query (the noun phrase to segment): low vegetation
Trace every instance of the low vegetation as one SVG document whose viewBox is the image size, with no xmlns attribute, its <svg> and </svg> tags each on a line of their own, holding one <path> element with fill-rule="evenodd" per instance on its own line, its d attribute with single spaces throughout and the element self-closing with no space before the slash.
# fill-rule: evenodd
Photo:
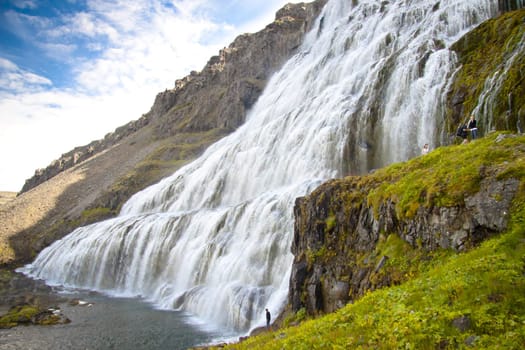
<svg viewBox="0 0 525 350">
<path fill-rule="evenodd" d="M 509 233 L 485 242 L 477 249 L 468 253 L 435 260 L 420 276 L 402 285 L 376 291 L 367 295 L 355 303 L 327 316 L 307 321 L 296 327 L 286 328 L 249 339 L 241 343 L 229 346 L 234 349 L 380 349 L 453 349 L 470 347 L 480 349 L 522 349 L 525 342 L 525 280 L 524 276 L 525 234 L 523 227 L 525 220 L 525 212 L 522 207 L 521 213 L 514 218 L 513 228 Z"/>
<path fill-rule="evenodd" d="M 370 176 L 365 177 L 363 181 L 376 184 L 374 189 L 366 196 L 368 203 L 376 207 L 387 198 L 392 198 L 396 204 L 396 213 L 399 218 L 412 218 L 420 206 L 431 207 L 449 207 L 462 203 L 466 196 L 476 193 L 479 189 L 480 182 L 483 177 L 494 176 L 499 180 L 512 177 L 522 179 L 525 175 L 525 146 L 523 137 L 504 137 L 505 134 L 494 133 L 483 139 L 478 140 L 469 144 L 457 146 L 441 147 L 423 157 L 417 157 L 405 163 L 401 163 L 379 170 Z"/>
<path fill-rule="evenodd" d="M 237 349 L 466 349 L 522 349 L 525 345 L 525 137 L 505 134 L 494 134 L 469 144 L 444 147 L 407 162 L 393 165 L 362 178 L 375 183 L 381 189 L 361 197 L 375 204 L 387 198 L 396 198 L 398 215 L 409 217 L 420 206 L 454 206 L 461 202 L 466 194 L 478 191 L 481 174 L 488 173 L 498 179 L 515 178 L 520 180 L 520 186 L 513 204 L 507 231 L 484 242 L 470 251 L 461 253 L 445 250 L 430 252 L 409 245 L 393 233 L 383 235 L 376 249 L 377 256 L 390 256 L 381 273 L 389 273 L 395 285 L 371 292 L 334 313 L 320 317 L 307 319 L 303 310 L 286 318 L 281 329 L 255 336 L 237 344 L 230 344 L 226 348 Z"/>
</svg>

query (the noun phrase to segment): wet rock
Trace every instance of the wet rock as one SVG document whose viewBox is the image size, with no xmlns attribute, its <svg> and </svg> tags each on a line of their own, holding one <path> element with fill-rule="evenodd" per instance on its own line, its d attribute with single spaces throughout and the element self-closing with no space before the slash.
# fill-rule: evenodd
<svg viewBox="0 0 525 350">
<path fill-rule="evenodd" d="M 36 325 L 44 325 L 65 324 L 71 321 L 63 315 L 59 309 L 52 309 L 42 310 L 39 306 L 26 304 L 12 307 L 6 314 L 0 317 L 0 328 L 11 328 L 20 325 L 27 325 L 31 324 Z"/>
<path fill-rule="evenodd" d="M 469 346 L 471 347 L 475 345 L 475 343 L 479 338 L 478 336 L 472 335 L 465 340 L 465 345 Z"/>
<path fill-rule="evenodd" d="M 66 301 L 66 299 L 56 295 L 51 287 L 47 286 L 43 281 L 35 280 L 29 278 L 19 273 L 15 273 L 5 270 L 1 270 L 0 287 L 0 328 L 10 328 L 22 324 L 45 325 L 70 323 L 70 321 L 62 312 L 62 310 L 56 305 Z"/>
</svg>

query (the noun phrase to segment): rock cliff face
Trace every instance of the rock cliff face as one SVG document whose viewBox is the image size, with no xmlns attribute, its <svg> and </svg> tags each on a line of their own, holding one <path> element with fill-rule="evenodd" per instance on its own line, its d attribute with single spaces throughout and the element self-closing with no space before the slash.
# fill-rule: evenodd
<svg viewBox="0 0 525 350">
<path fill-rule="evenodd" d="M 430 258 L 431 252 L 446 249 L 465 251 L 475 246 L 488 237 L 504 231 L 507 227 L 511 205 L 520 185 L 520 180 L 512 176 L 504 176 L 500 167 L 507 162 L 506 158 L 495 158 L 495 153 L 507 136 L 501 135 L 483 144 L 471 145 L 491 154 L 477 161 L 466 171 L 470 175 L 447 168 L 455 165 L 465 150 L 458 146 L 449 150 L 441 149 L 427 156 L 417 158 L 404 165 L 392 167 L 364 177 L 352 177 L 328 182 L 317 189 L 309 196 L 297 199 L 294 211 L 296 220 L 292 250 L 295 256 L 290 283 L 289 300 L 294 311 L 304 308 L 311 314 L 331 312 L 360 297 L 369 290 L 402 282 L 405 277 L 398 274 L 388 260 L 392 258 L 384 246 L 395 237 L 410 249 L 419 250 L 421 259 Z M 432 178 L 434 172 L 456 176 L 462 180 L 445 186 Z M 524 150 L 522 143 L 514 159 L 521 159 Z"/>
<path fill-rule="evenodd" d="M 264 87 L 269 76 L 279 68 L 301 44 L 304 34 L 311 29 L 314 20 L 327 0 L 323 0 L 307 4 L 289 4 L 277 12 L 275 21 L 259 33 L 241 35 L 228 47 L 221 50 L 218 56 L 212 57 L 201 73 L 193 72 L 188 76 L 175 82 L 175 88 L 158 94 L 149 117 L 154 118 L 162 117 L 166 119 L 157 128 L 158 135 L 168 135 L 178 130 L 189 131 L 201 131 L 215 128 L 234 129 L 243 123 L 247 110 L 256 102 Z M 171 110 L 174 106 L 181 106 L 175 110 Z"/>
<path fill-rule="evenodd" d="M 277 12 L 275 21 L 259 32 L 252 34 L 243 34 L 236 38 L 232 44 L 220 51 L 219 55 L 211 58 L 202 71 L 194 72 L 182 79 L 176 80 L 174 88 L 158 94 L 150 111 L 139 119 L 118 128 L 103 139 L 94 141 L 64 154 L 57 160 L 53 161 L 47 168 L 36 170 L 34 176 L 27 180 L 21 191 L 25 192 L 65 170 L 115 145 L 149 124 L 155 124 L 155 134 L 157 139 L 168 138 L 182 132 L 202 132 L 217 128 L 232 131 L 243 123 L 247 111 L 255 102 L 261 93 L 269 77 L 291 56 L 301 43 L 306 32 L 310 30 L 317 16 L 327 0 L 318 0 L 310 3 L 288 4 Z"/>
</svg>

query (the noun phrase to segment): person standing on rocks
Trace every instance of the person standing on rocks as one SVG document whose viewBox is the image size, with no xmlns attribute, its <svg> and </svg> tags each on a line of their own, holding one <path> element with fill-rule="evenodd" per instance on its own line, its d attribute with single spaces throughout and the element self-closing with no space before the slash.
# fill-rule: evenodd
<svg viewBox="0 0 525 350">
<path fill-rule="evenodd" d="M 266 309 L 266 324 L 268 330 L 270 326 L 271 316 L 271 315 L 268 309 L 266 307 L 265 311 Z"/>
<path fill-rule="evenodd" d="M 429 146 L 427 142 L 423 147 L 421 153 L 423 155 L 424 155 L 428 154 L 429 150 Z"/>
</svg>

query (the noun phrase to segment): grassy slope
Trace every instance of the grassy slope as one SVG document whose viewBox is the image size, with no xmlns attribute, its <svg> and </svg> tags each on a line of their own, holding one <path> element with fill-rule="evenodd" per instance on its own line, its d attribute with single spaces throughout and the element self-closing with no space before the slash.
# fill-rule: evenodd
<svg viewBox="0 0 525 350">
<path fill-rule="evenodd" d="M 482 174 L 489 172 L 498 179 L 512 177 L 521 180 L 519 192 L 514 201 L 507 232 L 489 240 L 470 252 L 459 254 L 449 251 L 433 252 L 431 260 L 412 260 L 417 249 L 399 243 L 396 235 L 390 235 L 377 249 L 399 250 L 388 254 L 396 257 L 389 263 L 398 265 L 399 270 L 410 272 L 406 283 L 369 293 L 361 299 L 332 314 L 303 322 L 299 325 L 260 335 L 229 347 L 235 349 L 441 349 L 473 348 L 480 349 L 521 349 L 525 347 L 525 136 L 509 137 L 497 142 L 497 135 L 493 135 L 469 144 L 439 148 L 426 156 L 385 168 L 363 179 L 377 184 L 378 190 L 367 194 L 371 204 L 387 197 L 397 199 L 399 216 L 410 216 L 418 205 L 452 206 L 462 202 L 465 194 L 476 191 Z"/>
</svg>

